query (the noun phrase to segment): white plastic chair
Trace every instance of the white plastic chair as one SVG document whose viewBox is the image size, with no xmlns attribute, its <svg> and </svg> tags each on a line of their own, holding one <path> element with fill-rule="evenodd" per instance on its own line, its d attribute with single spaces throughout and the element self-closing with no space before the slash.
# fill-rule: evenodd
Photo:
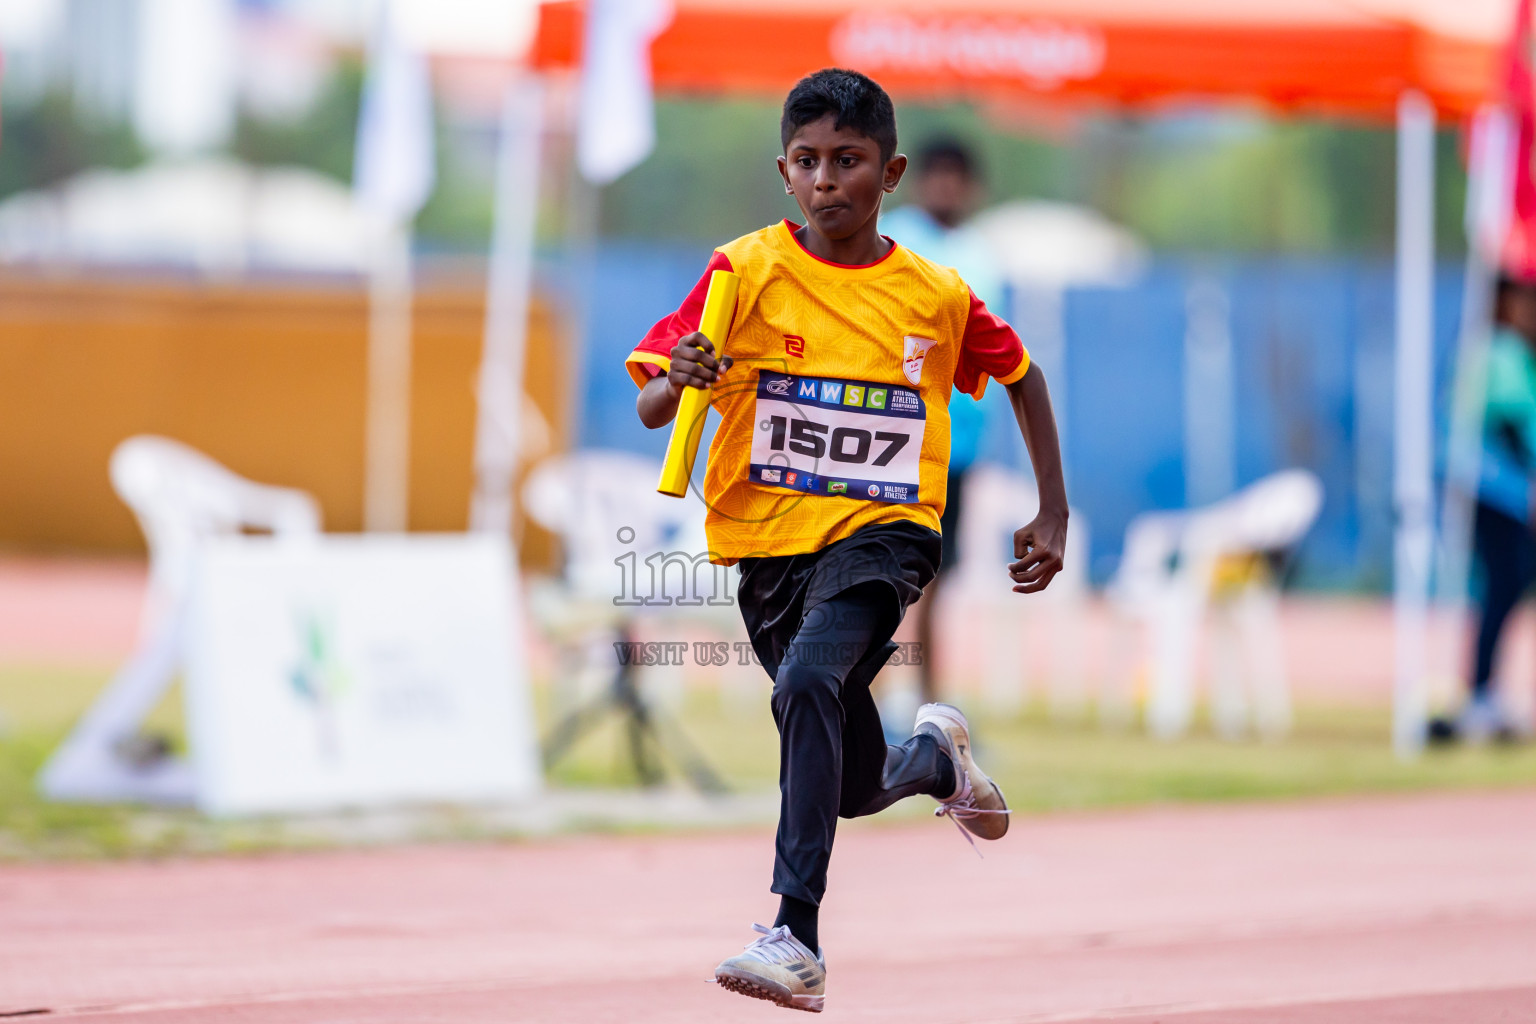
<svg viewBox="0 0 1536 1024">
<path fill-rule="evenodd" d="M 1264 736 L 1279 736 L 1290 729 L 1291 705 L 1283 658 L 1278 583 L 1268 571 L 1238 571 L 1227 586 L 1220 586 L 1224 568 L 1254 569 L 1265 555 L 1290 551 L 1311 528 L 1322 508 L 1322 482 L 1308 470 L 1292 469 L 1273 474 L 1212 505 L 1186 511 L 1149 513 L 1136 517 L 1127 528 L 1121 564 L 1107 592 L 1121 616 L 1142 630 L 1148 671 L 1147 724 L 1153 735 L 1169 739 L 1187 732 L 1195 707 L 1195 654 L 1209 614 L 1213 722 L 1218 732 L 1231 738 L 1244 734 L 1251 723 Z"/>
<path fill-rule="evenodd" d="M 523 506 L 532 520 L 561 538 L 565 556 L 563 576 L 566 599 L 603 605 L 613 610 L 604 617 L 632 617 L 640 612 L 675 606 L 690 607 L 698 596 L 711 608 L 708 598 L 720 591 L 728 572 L 724 567 L 708 568 L 703 503 L 691 490 L 682 500 L 661 495 L 655 490 L 661 467 L 655 460 L 628 452 L 588 449 L 544 459 L 531 470 L 522 487 Z M 679 562 L 684 553 L 695 561 L 687 587 L 680 586 Z M 647 565 L 646 560 L 659 553 L 678 555 L 668 564 Z"/>
<path fill-rule="evenodd" d="M 199 544 L 212 537 L 261 530 L 288 537 L 319 535 L 322 517 L 317 501 L 305 491 L 256 483 L 240 476 L 190 446 L 161 436 L 139 435 L 122 442 L 111 455 L 110 474 L 115 491 L 134 513 L 147 542 L 150 562 L 150 593 L 143 626 L 146 634 L 152 632 L 161 616 L 184 599 Z"/>
<path fill-rule="evenodd" d="M 111 455 L 110 474 L 115 491 L 136 515 L 149 551 L 149 580 L 138 648 L 45 766 L 40 782 L 44 793 L 53 799 L 91 801 L 138 800 L 187 803 L 192 797 L 191 775 L 180 760 L 158 759 L 137 766 L 124 757 L 124 745 L 182 668 L 189 594 L 199 546 L 210 538 L 258 529 L 296 540 L 319 535 L 322 519 L 317 502 L 304 491 L 253 483 L 186 445 L 163 437 L 142 435 L 123 441 Z"/>
</svg>

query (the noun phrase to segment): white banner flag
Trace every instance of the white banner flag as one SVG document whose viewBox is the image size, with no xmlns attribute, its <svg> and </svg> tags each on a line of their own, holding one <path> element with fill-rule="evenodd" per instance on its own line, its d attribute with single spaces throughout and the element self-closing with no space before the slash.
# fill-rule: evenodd
<svg viewBox="0 0 1536 1024">
<path fill-rule="evenodd" d="M 650 48 L 652 41 L 672 21 L 673 9 L 670 0 L 589 0 L 584 45 L 577 148 L 578 168 L 587 180 L 599 186 L 613 181 L 644 159 L 655 145 L 655 135 Z"/>
<path fill-rule="evenodd" d="M 424 58 L 404 43 L 387 2 L 381 5 L 380 19 L 370 46 L 367 76 L 363 92 L 354 160 L 354 193 L 361 204 L 396 224 L 412 220 L 432 191 L 435 179 L 434 131 L 430 79 Z"/>
</svg>

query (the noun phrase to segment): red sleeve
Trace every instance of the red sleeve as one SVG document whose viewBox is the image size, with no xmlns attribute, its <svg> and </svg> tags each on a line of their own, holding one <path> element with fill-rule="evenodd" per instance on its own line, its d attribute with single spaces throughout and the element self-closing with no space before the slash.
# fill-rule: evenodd
<svg viewBox="0 0 1536 1024">
<path fill-rule="evenodd" d="M 717 270 L 734 271 L 730 261 L 723 253 L 715 251 L 702 276 L 689 293 L 678 310 L 656 323 L 626 359 L 626 368 L 638 386 L 642 387 L 652 378 L 670 369 L 670 353 L 681 337 L 698 330 L 712 272 Z"/>
<path fill-rule="evenodd" d="M 987 308 L 974 292 L 968 289 L 969 307 L 953 384 L 957 389 L 978 399 L 982 397 L 988 378 L 994 378 L 1004 385 L 1011 384 L 1024 376 L 1030 366 L 1030 357 L 1014 329 Z"/>
</svg>

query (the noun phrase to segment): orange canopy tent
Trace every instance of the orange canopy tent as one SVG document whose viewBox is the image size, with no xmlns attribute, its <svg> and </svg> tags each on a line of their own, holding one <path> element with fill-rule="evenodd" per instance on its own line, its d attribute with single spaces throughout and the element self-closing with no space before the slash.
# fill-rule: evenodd
<svg viewBox="0 0 1536 1024">
<path fill-rule="evenodd" d="M 782 95 L 797 78 L 822 66 L 848 66 L 873 76 L 900 99 L 1070 105 L 1098 104 L 1145 109 L 1192 101 L 1240 101 L 1284 112 L 1394 119 L 1398 128 L 1394 496 L 1397 521 L 1394 580 L 1396 620 L 1394 739 L 1400 754 L 1419 750 L 1427 715 L 1426 642 L 1429 576 L 1435 541 L 1433 410 L 1434 137 L 1437 118 L 1465 118 L 1497 94 L 1495 79 L 1502 43 L 1512 24 L 1515 0 L 673 0 L 673 16 L 649 48 L 652 83 L 662 93 Z M 579 68 L 585 27 L 583 3 L 557 0 L 542 5 L 529 63 L 543 73 Z"/>
<path fill-rule="evenodd" d="M 869 73 L 901 98 L 1109 102 L 1137 107 L 1199 98 L 1258 101 L 1275 109 L 1391 118 L 1404 90 L 1420 91 L 1440 113 L 1457 116 L 1471 112 L 1489 92 L 1498 39 L 1507 28 L 1508 0 L 949 0 L 891 2 L 885 0 L 676 0 L 674 18 L 651 46 L 654 85 L 660 92 L 780 94 L 800 76 L 821 66 L 849 66 Z M 538 70 L 576 69 L 581 57 L 584 4 L 570 0 L 542 5 L 530 60 Z"/>
</svg>

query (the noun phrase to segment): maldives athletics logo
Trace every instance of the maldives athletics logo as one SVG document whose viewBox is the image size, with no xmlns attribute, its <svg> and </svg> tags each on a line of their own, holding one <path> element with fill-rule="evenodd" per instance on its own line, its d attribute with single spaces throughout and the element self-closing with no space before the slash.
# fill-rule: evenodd
<svg viewBox="0 0 1536 1024">
<path fill-rule="evenodd" d="M 914 385 L 920 384 L 923 366 L 927 352 L 935 345 L 936 341 L 916 336 L 904 336 L 903 341 L 903 372 L 910 383 Z"/>
<path fill-rule="evenodd" d="M 311 708 L 315 716 L 319 749 L 322 757 L 327 760 L 336 760 L 340 754 L 340 741 L 336 719 L 338 703 L 353 689 L 354 678 L 352 673 L 339 657 L 335 625 L 329 619 L 309 610 L 304 610 L 296 617 L 299 645 L 298 658 L 289 671 L 288 681 L 295 696 Z"/>
</svg>

